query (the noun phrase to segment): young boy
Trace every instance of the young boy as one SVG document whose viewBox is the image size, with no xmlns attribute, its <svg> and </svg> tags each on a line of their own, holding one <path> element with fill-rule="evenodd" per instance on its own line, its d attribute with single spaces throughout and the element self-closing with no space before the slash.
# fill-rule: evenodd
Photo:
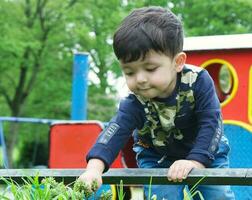
<svg viewBox="0 0 252 200">
<path fill-rule="evenodd" d="M 106 128 L 100 135 L 87 157 L 88 164 L 86 170 L 79 179 L 89 183 L 95 180 L 102 184 L 102 173 L 108 170 L 110 165 L 133 133 L 135 143 L 133 148 L 136 153 L 137 164 L 141 168 L 169 168 L 168 179 L 175 182 L 184 180 L 193 168 L 228 168 L 228 156 L 229 148 L 227 140 L 223 134 L 222 120 L 219 101 L 216 94 L 213 82 L 207 71 L 201 68 L 185 64 L 186 55 L 183 51 L 183 29 L 180 21 L 171 11 L 158 7 L 148 7 L 135 10 L 123 20 L 121 25 L 114 35 L 114 51 L 120 63 L 128 87 L 132 93 L 121 102 L 117 113 Z M 199 186 L 198 189 L 206 200 L 233 200 L 234 196 L 229 186 Z M 183 199 L 183 191 L 184 185 L 176 185 L 158 186 L 152 185 L 152 194 L 156 194 L 158 199 L 179 200 Z"/>
</svg>

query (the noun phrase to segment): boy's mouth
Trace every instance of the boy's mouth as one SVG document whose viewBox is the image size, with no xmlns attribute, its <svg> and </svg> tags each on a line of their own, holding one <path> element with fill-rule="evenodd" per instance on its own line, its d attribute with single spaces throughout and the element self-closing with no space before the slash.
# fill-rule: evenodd
<svg viewBox="0 0 252 200">
<path fill-rule="evenodd" d="M 140 88 L 137 90 L 142 91 L 147 91 L 151 89 L 152 88 Z"/>
<path fill-rule="evenodd" d="M 139 85 L 138 90 L 148 90 L 152 88 L 149 86 L 140 86 Z"/>
</svg>

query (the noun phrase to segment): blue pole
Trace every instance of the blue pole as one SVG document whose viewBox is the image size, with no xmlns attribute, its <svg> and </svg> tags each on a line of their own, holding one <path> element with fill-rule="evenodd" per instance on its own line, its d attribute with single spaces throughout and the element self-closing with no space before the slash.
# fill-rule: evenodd
<svg viewBox="0 0 252 200">
<path fill-rule="evenodd" d="M 73 74 L 72 91 L 72 106 L 71 119 L 74 120 L 86 120 L 87 118 L 87 105 L 88 85 L 88 73 L 89 69 L 88 60 L 88 53 L 76 53 L 74 56 Z"/>
</svg>

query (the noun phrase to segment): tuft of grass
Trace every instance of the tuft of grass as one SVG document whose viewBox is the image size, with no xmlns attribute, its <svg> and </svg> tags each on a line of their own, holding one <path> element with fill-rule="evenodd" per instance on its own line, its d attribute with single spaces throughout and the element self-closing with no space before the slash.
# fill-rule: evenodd
<svg viewBox="0 0 252 200">
<path fill-rule="evenodd" d="M 156 194 L 152 195 L 150 194 L 152 194 L 151 190 L 152 184 L 152 178 L 151 176 L 148 190 L 148 200 L 157 200 L 157 195 Z"/>
<path fill-rule="evenodd" d="M 199 190 L 196 190 L 198 185 L 199 185 L 199 183 L 207 176 L 205 176 L 203 177 L 195 183 L 191 189 L 188 191 L 190 192 L 184 191 L 184 196 L 183 200 L 193 200 L 193 197 L 196 195 L 198 195 L 200 199 L 200 200 L 204 200 L 204 198 L 202 194 Z M 151 176 L 150 180 L 148 192 L 148 200 L 157 200 L 157 195 L 155 194 L 151 195 L 152 178 Z"/>
<path fill-rule="evenodd" d="M 117 186 L 117 190 L 118 200 L 123 200 L 125 195 L 124 191 L 123 190 L 123 182 L 121 179 L 119 186 Z"/>
<path fill-rule="evenodd" d="M 197 181 L 189 191 L 190 192 L 185 191 L 184 194 L 184 200 L 192 200 L 195 195 L 198 195 L 200 199 L 200 200 L 204 200 L 204 198 L 202 194 L 199 190 L 196 190 L 198 185 L 199 185 L 199 183 L 207 176 L 205 176 L 203 177 Z"/>
</svg>

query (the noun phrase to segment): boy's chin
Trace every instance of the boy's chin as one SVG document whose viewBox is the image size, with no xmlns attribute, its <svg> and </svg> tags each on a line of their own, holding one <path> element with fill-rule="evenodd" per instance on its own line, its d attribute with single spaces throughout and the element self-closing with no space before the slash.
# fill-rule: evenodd
<svg viewBox="0 0 252 200">
<path fill-rule="evenodd" d="M 148 99 L 152 99 L 157 97 L 157 95 L 153 94 L 143 93 L 139 93 L 138 95 L 144 98 Z"/>
<path fill-rule="evenodd" d="M 148 99 L 152 99 L 158 97 L 159 93 L 159 92 L 152 88 L 151 89 L 143 90 L 132 91 L 133 93 L 144 98 Z"/>
</svg>

